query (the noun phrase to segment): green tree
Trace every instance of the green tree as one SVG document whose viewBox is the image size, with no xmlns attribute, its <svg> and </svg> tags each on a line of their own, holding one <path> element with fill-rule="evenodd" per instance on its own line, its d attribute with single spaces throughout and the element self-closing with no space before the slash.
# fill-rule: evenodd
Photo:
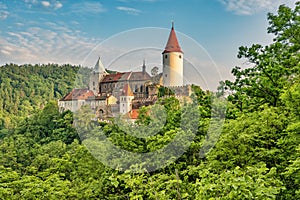
<svg viewBox="0 0 300 200">
<path fill-rule="evenodd" d="M 231 101 L 241 110 L 250 110 L 257 109 L 260 105 L 265 104 L 272 106 L 282 105 L 280 100 L 280 96 L 284 90 L 286 84 L 294 79 L 295 75 L 298 74 L 300 67 L 300 57 L 299 53 L 300 47 L 300 20 L 299 16 L 300 12 L 300 2 L 297 2 L 295 8 L 293 9 L 283 5 L 279 7 L 277 15 L 270 13 L 268 15 L 269 25 L 268 32 L 275 35 L 274 43 L 264 47 L 259 44 L 255 44 L 250 47 L 243 46 L 239 48 L 238 58 L 245 58 L 249 63 L 250 67 L 243 69 L 240 67 L 236 67 L 232 70 L 232 74 L 236 77 L 234 81 L 226 81 L 220 86 L 231 91 L 231 93 L 228 98 Z"/>
</svg>

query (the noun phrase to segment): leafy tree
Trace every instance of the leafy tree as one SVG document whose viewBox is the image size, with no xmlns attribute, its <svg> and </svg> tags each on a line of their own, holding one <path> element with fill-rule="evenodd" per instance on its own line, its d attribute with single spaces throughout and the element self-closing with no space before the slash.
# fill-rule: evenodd
<svg viewBox="0 0 300 200">
<path fill-rule="evenodd" d="M 243 69 L 240 67 L 236 67 L 232 70 L 232 74 L 236 77 L 234 81 L 227 81 L 220 86 L 231 91 L 231 95 L 227 98 L 234 103 L 241 110 L 251 110 L 256 109 L 263 104 L 267 104 L 270 106 L 276 106 L 281 105 L 280 96 L 284 91 L 285 85 L 292 80 L 299 71 L 300 67 L 300 57 L 299 53 L 300 47 L 300 24 L 299 16 L 300 12 L 300 2 L 297 2 L 294 9 L 281 5 L 278 10 L 278 15 L 270 13 L 268 15 L 269 24 L 268 33 L 273 33 L 275 36 L 274 43 L 264 47 L 259 44 L 255 44 L 250 47 L 243 46 L 239 48 L 238 58 L 244 58 L 248 60 L 250 67 Z"/>
</svg>

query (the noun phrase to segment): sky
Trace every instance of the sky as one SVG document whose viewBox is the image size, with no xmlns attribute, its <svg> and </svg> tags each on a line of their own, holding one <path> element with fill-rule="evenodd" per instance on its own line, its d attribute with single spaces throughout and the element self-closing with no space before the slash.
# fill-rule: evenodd
<svg viewBox="0 0 300 200">
<path fill-rule="evenodd" d="M 284 4 L 293 7 L 295 0 L 161 0 L 40 0 L 1 0 L 0 5 L 0 65 L 7 63 L 26 64 L 46 63 L 71 64 L 93 67 L 100 56 L 106 68 L 121 71 L 138 70 L 145 58 L 148 72 L 155 66 L 161 68 L 161 53 L 166 44 L 173 20 L 179 42 L 184 52 L 186 70 L 184 75 L 187 83 L 197 83 L 208 89 L 214 89 L 220 80 L 231 79 L 230 70 L 235 66 L 244 65 L 246 61 L 237 59 L 237 55 L 239 46 L 249 46 L 255 43 L 266 45 L 272 42 L 273 35 L 267 34 L 267 12 L 276 12 L 279 5 Z"/>
</svg>

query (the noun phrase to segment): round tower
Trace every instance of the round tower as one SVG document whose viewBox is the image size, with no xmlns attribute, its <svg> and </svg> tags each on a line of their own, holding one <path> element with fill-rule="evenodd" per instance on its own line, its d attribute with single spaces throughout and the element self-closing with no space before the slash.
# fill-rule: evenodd
<svg viewBox="0 0 300 200">
<path fill-rule="evenodd" d="M 163 56 L 163 85 L 167 87 L 172 86 L 183 86 L 183 53 L 180 46 L 179 45 L 176 34 L 174 28 L 174 23 L 172 23 L 172 27 L 168 40 L 166 47 L 162 54 Z"/>
</svg>

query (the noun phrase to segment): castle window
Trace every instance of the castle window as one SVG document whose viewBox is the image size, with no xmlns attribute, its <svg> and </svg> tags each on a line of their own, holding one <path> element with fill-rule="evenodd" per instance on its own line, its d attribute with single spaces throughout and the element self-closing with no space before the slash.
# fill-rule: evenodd
<svg viewBox="0 0 300 200">
<path fill-rule="evenodd" d="M 180 54 L 179 56 L 180 60 L 182 57 Z"/>
<path fill-rule="evenodd" d="M 167 77 L 167 74 L 165 74 L 165 77 Z"/>
<path fill-rule="evenodd" d="M 168 55 L 165 55 L 166 60 L 168 57 Z"/>
<path fill-rule="evenodd" d="M 93 86 L 95 86 L 95 82 L 93 82 Z"/>
</svg>

